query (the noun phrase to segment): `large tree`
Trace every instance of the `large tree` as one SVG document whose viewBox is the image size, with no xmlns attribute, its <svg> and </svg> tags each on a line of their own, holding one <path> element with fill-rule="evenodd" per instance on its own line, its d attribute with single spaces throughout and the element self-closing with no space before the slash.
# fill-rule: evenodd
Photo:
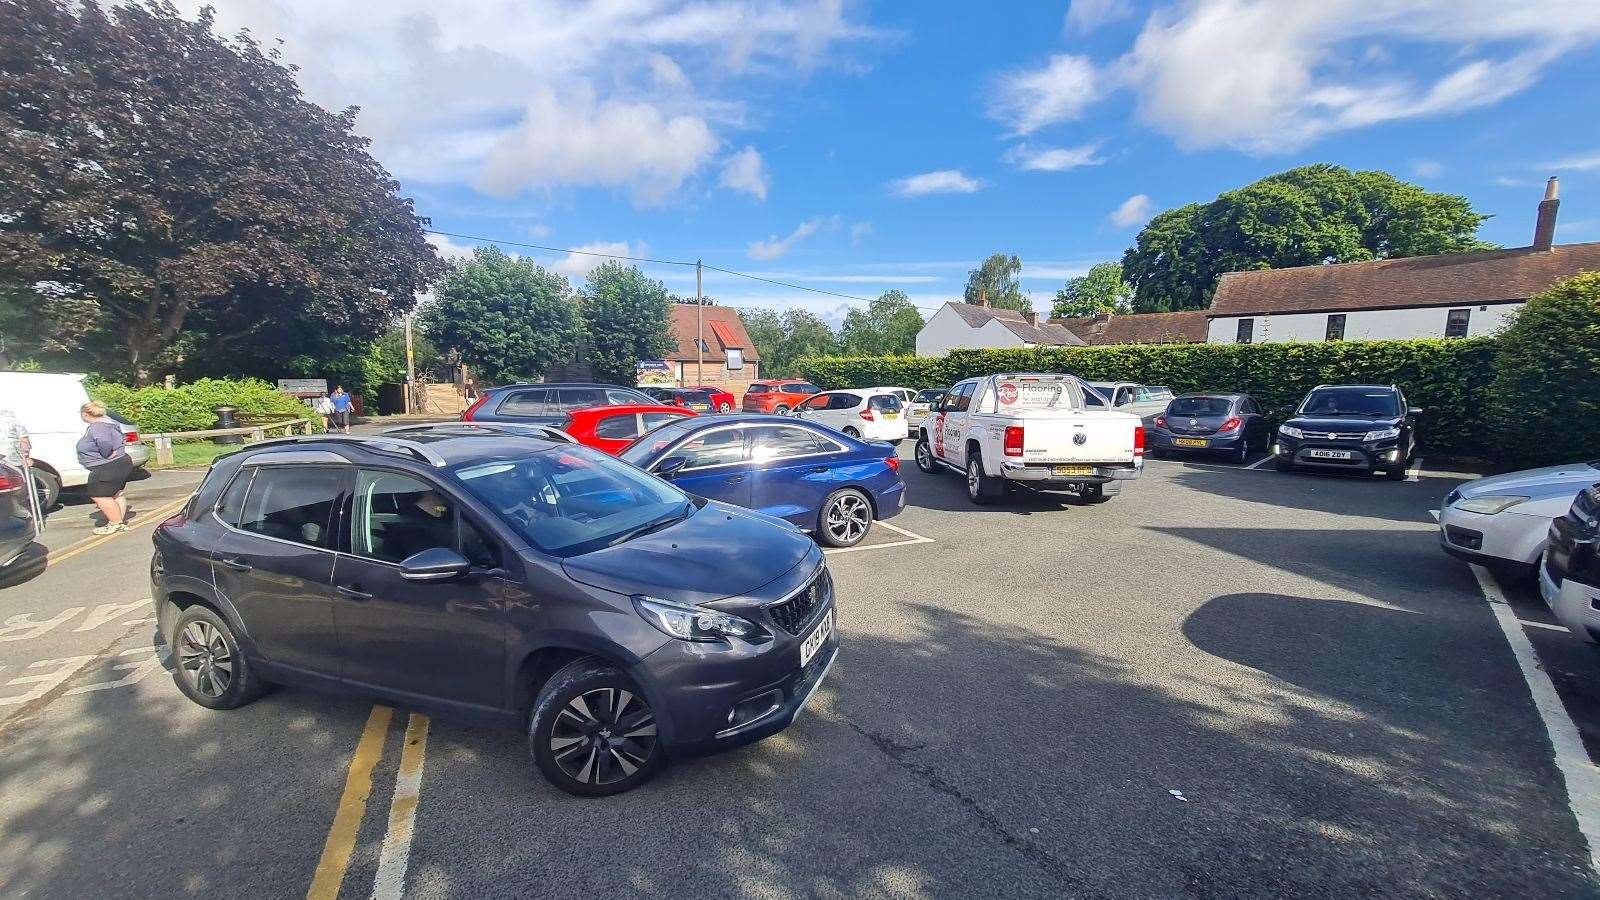
<svg viewBox="0 0 1600 900">
<path fill-rule="evenodd" d="M 1072 278 L 1057 292 L 1052 309 L 1052 317 L 1083 317 L 1106 313 L 1129 312 L 1133 289 L 1123 281 L 1121 264 L 1116 262 L 1103 262 L 1094 266 L 1084 275 Z"/>
<path fill-rule="evenodd" d="M 761 358 L 762 374 L 768 377 L 788 377 L 797 374 L 796 361 L 803 357 L 836 354 L 840 350 L 839 340 L 827 323 L 819 317 L 803 309 L 790 309 L 781 314 L 769 309 L 743 309 L 738 311 Z"/>
<path fill-rule="evenodd" d="M 41 353 L 142 382 L 184 360 L 187 370 L 238 371 L 272 364 L 296 352 L 368 342 L 415 304 L 415 295 L 444 270 L 409 202 L 353 132 L 356 110 L 331 113 L 302 98 L 293 71 L 247 36 L 217 37 L 209 9 L 188 22 L 166 1 L 141 0 L 105 9 L 93 0 L 0 0 L 0 242 L 0 304 L 27 309 Z"/>
<path fill-rule="evenodd" d="M 915 352 L 915 337 L 924 325 L 924 319 L 904 292 L 890 289 L 871 301 L 865 310 L 852 309 L 847 313 L 839 337 L 842 353 L 854 356 L 871 356 L 891 354 L 911 354 Z"/>
<path fill-rule="evenodd" d="M 1022 266 L 1020 257 L 998 253 L 990 256 L 976 269 L 970 270 L 964 293 L 964 301 L 970 304 L 985 302 L 991 307 L 1029 313 L 1033 311 L 1031 302 L 1021 289 L 1019 276 Z"/>
<path fill-rule="evenodd" d="M 636 267 L 609 261 L 590 271 L 587 286 L 582 295 L 582 310 L 588 338 L 588 360 L 597 379 L 614 384 L 633 385 L 637 379 L 638 359 L 658 359 L 674 346 L 668 319 L 673 298 L 660 282 L 649 279 Z"/>
<path fill-rule="evenodd" d="M 462 358 L 487 383 L 501 383 L 541 377 L 554 365 L 570 361 L 583 331 L 578 308 L 565 279 L 522 258 L 508 256 L 495 247 L 475 249 L 473 257 L 457 265 L 436 288 L 435 299 L 421 313 L 422 328 L 439 348 L 458 348 Z"/>
<path fill-rule="evenodd" d="M 1370 260 L 1483 249 L 1489 247 L 1474 236 L 1486 216 L 1475 211 L 1464 197 L 1430 192 L 1379 171 L 1355 172 L 1325 163 L 1290 169 L 1225 194 L 1206 204 L 1193 204 L 1158 214 L 1145 227 L 1123 258 L 1123 275 L 1135 291 L 1134 310 L 1142 312 L 1206 308 L 1209 304 L 1219 276 L 1225 272 Z"/>
</svg>

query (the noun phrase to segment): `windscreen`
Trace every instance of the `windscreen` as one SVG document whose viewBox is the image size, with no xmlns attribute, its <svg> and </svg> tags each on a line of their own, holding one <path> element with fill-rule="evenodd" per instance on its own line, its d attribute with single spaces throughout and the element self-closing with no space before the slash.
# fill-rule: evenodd
<svg viewBox="0 0 1600 900">
<path fill-rule="evenodd" d="M 1212 417 L 1229 415 L 1233 401 L 1226 398 L 1194 397 L 1185 397 L 1173 400 L 1169 405 L 1168 414 L 1176 416 L 1197 417 Z"/>
<path fill-rule="evenodd" d="M 1379 388 L 1334 387 L 1316 389 L 1309 394 L 1298 412 L 1306 416 L 1392 418 L 1400 416 L 1396 394 L 1392 391 Z"/>
</svg>

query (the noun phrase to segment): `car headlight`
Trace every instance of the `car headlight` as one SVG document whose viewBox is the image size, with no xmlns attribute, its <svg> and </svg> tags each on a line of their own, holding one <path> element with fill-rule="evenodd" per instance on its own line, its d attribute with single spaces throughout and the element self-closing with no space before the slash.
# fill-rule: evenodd
<svg viewBox="0 0 1600 900">
<path fill-rule="evenodd" d="M 1486 515 L 1494 515 L 1528 500 L 1528 496 L 1516 495 L 1483 495 L 1460 500 L 1455 505 L 1455 509 Z"/>
<path fill-rule="evenodd" d="M 1301 429 L 1287 425 L 1281 425 L 1278 431 L 1282 434 L 1289 437 L 1300 439 L 1304 437 L 1304 433 Z"/>
<path fill-rule="evenodd" d="M 1400 431 L 1398 427 L 1390 427 L 1367 432 L 1362 439 L 1367 442 L 1396 438 L 1398 438 Z"/>
<path fill-rule="evenodd" d="M 753 641 L 767 635 L 760 626 L 743 618 L 716 610 L 676 603 L 658 598 L 635 596 L 633 600 L 637 611 L 649 623 L 671 637 L 691 641 L 717 641 L 732 637 Z"/>
</svg>

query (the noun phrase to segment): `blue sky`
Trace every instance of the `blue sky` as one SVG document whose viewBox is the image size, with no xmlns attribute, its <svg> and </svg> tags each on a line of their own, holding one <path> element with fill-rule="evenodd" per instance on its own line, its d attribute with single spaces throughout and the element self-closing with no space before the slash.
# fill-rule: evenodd
<svg viewBox="0 0 1600 900">
<path fill-rule="evenodd" d="M 303 0 L 234 0 L 222 7 L 218 29 L 281 38 L 309 96 L 332 109 L 355 104 L 374 151 L 439 230 L 554 246 L 705 262 L 864 298 L 898 287 L 928 310 L 958 295 L 967 270 L 991 252 L 1017 253 L 1025 263 L 1024 284 L 1043 308 L 1065 278 L 1124 252 L 1148 216 L 1310 161 L 1386 170 L 1432 189 L 1464 194 L 1491 218 L 1481 237 L 1508 246 L 1527 245 L 1545 176 L 1562 176 L 1561 243 L 1600 240 L 1600 3 L 1584 0 L 1507 4 L 1500 0 L 1255 0 L 1141 4 L 1123 0 L 990 4 L 935 2 L 870 4 L 837 0 L 610 0 L 601 3 L 477 0 L 452 7 L 420 0 L 374 4 Z M 837 323 L 853 302 L 708 272 L 705 292 L 728 306 L 804 306 Z M 594 260 L 509 247 L 579 279 Z M 689 270 L 646 265 L 675 292 L 693 293 Z M 474 242 L 440 238 L 440 248 L 455 254 Z"/>
</svg>

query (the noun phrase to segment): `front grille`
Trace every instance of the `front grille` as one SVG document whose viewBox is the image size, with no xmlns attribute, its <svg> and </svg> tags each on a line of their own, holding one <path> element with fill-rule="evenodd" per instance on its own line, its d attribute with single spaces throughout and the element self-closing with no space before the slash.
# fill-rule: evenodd
<svg viewBox="0 0 1600 900">
<path fill-rule="evenodd" d="M 775 624 L 791 634 L 798 635 L 808 624 L 818 610 L 823 607 L 832 594 L 833 587 L 830 573 L 824 568 L 805 588 L 784 601 L 768 607 L 767 611 Z"/>
</svg>

